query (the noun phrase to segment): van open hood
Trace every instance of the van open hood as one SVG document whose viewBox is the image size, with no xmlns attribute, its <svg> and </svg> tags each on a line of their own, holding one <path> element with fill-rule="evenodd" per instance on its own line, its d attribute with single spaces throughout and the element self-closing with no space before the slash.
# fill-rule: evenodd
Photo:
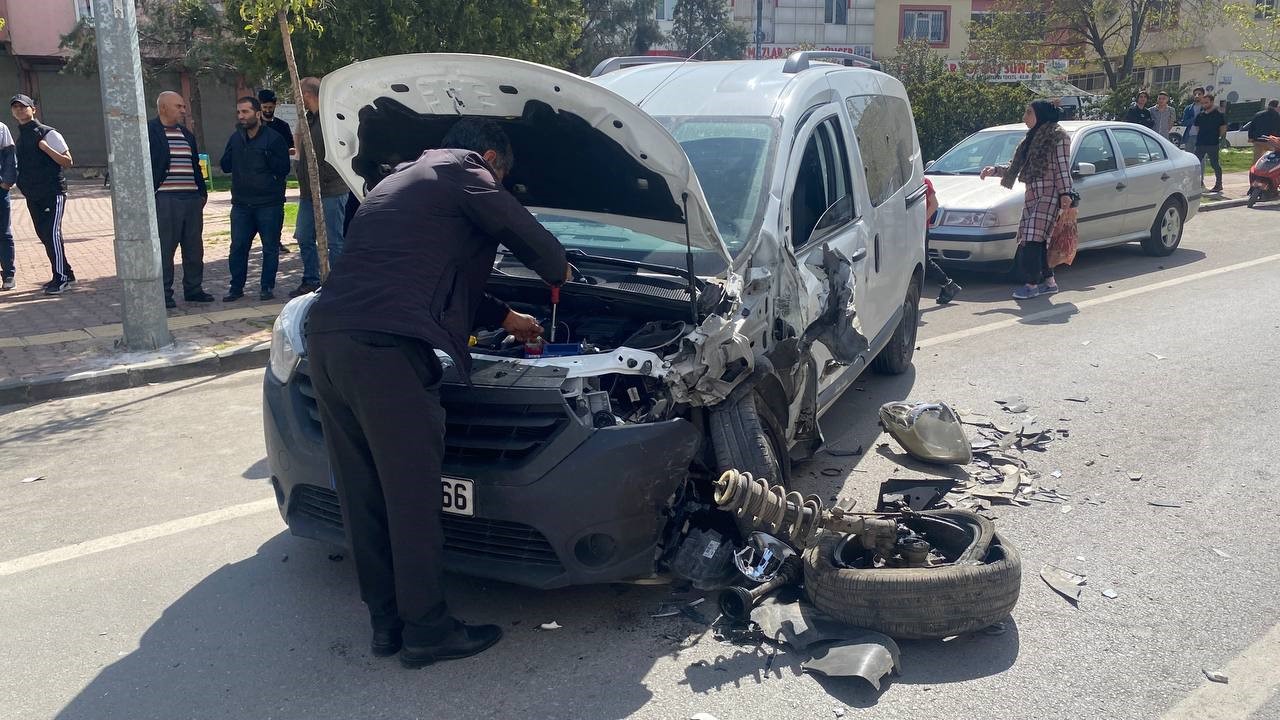
<svg viewBox="0 0 1280 720">
<path fill-rule="evenodd" d="M 677 141 L 655 120 L 623 97 L 573 74 L 532 63 L 500 57 L 459 54 L 409 54 L 355 63 L 325 76 L 319 96 L 327 161 L 336 167 L 351 190 L 361 197 L 398 164 L 416 159 L 424 149 L 435 148 L 459 117 L 489 117 L 499 122 L 511 138 L 516 163 L 505 184 L 528 208 L 595 218 L 684 245 L 687 233 L 692 246 L 719 254 L 728 268 L 731 261 L 693 168 Z"/>
</svg>

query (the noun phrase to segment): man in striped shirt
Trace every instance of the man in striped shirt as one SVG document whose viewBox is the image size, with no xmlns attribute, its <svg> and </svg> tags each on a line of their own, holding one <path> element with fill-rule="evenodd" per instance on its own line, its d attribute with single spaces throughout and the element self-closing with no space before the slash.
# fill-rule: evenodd
<svg viewBox="0 0 1280 720">
<path fill-rule="evenodd" d="M 184 125 L 187 109 L 185 101 L 178 93 L 166 91 L 157 97 L 157 117 L 148 122 L 148 128 L 166 307 L 171 309 L 176 307 L 173 290 L 174 258 L 178 247 L 182 250 L 183 294 L 187 302 L 203 303 L 214 302 L 214 297 L 203 290 L 203 209 L 207 199 L 207 187 L 199 165 L 199 153 L 195 137 Z"/>
</svg>

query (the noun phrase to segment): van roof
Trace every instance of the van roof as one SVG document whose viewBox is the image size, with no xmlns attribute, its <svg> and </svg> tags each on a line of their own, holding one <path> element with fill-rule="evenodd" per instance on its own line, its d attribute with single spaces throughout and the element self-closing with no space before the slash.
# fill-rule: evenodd
<svg viewBox="0 0 1280 720">
<path fill-rule="evenodd" d="M 643 100 L 643 109 L 652 116 L 773 116 L 778 114 L 778 106 L 788 93 L 801 93 L 810 86 L 827 87 L 826 77 L 834 74 L 855 76 L 876 93 L 884 86 L 879 79 L 889 77 L 877 71 L 817 61 L 807 69 L 796 73 L 784 73 L 785 59 L 767 60 L 692 62 L 681 64 L 664 63 L 632 67 L 595 77 L 593 81 L 638 104 Z"/>
</svg>

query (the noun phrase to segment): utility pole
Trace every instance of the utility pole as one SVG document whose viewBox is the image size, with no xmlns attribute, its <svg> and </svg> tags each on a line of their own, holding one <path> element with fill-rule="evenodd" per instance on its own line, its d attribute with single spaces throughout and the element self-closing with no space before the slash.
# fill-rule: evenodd
<svg viewBox="0 0 1280 720">
<path fill-rule="evenodd" d="M 757 0 L 756 5 L 756 18 L 755 41 L 755 59 L 758 60 L 762 59 L 762 45 L 764 34 L 762 27 L 763 5 L 763 0 Z"/>
<path fill-rule="evenodd" d="M 160 257 L 143 87 L 134 0 L 92 0 L 101 87 L 108 134 L 109 167 L 112 190 L 115 257 L 118 275 L 123 286 L 122 317 L 125 346 L 132 351 L 153 350 L 172 344 L 163 302 Z"/>
</svg>

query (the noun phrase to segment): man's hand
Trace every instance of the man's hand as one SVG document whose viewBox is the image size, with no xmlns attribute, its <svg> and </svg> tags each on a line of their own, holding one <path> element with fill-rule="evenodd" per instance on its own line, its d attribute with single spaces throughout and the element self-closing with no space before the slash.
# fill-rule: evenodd
<svg viewBox="0 0 1280 720">
<path fill-rule="evenodd" d="M 996 175 L 1000 172 L 995 166 L 985 166 L 980 172 L 979 176 L 980 180 L 984 180 L 988 177 Z"/>
<path fill-rule="evenodd" d="M 565 283 L 568 283 L 572 281 L 574 273 L 574 268 L 572 264 L 566 263 L 565 279 Z"/>
<path fill-rule="evenodd" d="M 533 316 L 510 310 L 502 323 L 503 329 L 522 342 L 529 342 L 541 336 L 543 332 L 543 328 Z"/>
</svg>

